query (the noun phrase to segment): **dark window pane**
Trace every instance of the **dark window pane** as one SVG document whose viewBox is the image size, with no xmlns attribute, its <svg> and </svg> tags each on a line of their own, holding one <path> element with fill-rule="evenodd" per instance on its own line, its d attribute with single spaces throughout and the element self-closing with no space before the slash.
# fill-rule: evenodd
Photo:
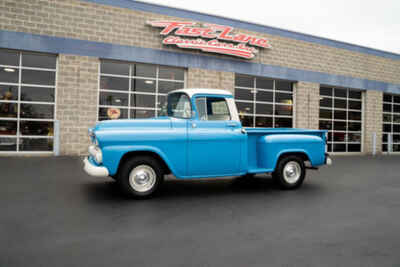
<svg viewBox="0 0 400 267">
<path fill-rule="evenodd" d="M 53 102 L 55 101 L 54 92 L 54 88 L 31 87 L 26 87 L 25 86 L 21 87 L 21 100 L 24 101 L 28 101 L 47 102 Z"/>
<path fill-rule="evenodd" d="M 134 76 L 152 78 L 156 78 L 157 67 L 154 65 L 138 64 L 136 64 L 133 66 L 134 70 L 132 70 L 132 75 Z"/>
<path fill-rule="evenodd" d="M 158 92 L 164 94 L 166 94 L 173 90 L 180 89 L 184 88 L 184 83 L 182 82 L 175 82 L 163 81 L 159 81 Z"/>
<path fill-rule="evenodd" d="M 388 141 L 388 134 L 382 134 L 382 142 L 387 143 Z"/>
<path fill-rule="evenodd" d="M 253 90 L 249 89 L 241 89 L 235 88 L 235 99 L 244 100 L 254 101 L 254 97 Z"/>
<path fill-rule="evenodd" d="M 362 102 L 360 101 L 353 101 L 349 100 L 349 107 L 347 108 L 357 110 L 361 110 Z"/>
<path fill-rule="evenodd" d="M 332 144 L 328 144 L 327 146 L 327 150 L 328 152 L 332 152 Z"/>
<path fill-rule="evenodd" d="M 264 91 L 260 90 L 257 90 L 256 99 L 256 101 L 271 102 L 273 102 L 273 92 Z"/>
<path fill-rule="evenodd" d="M 251 116 L 246 116 L 240 115 L 242 116 L 239 116 L 243 127 L 252 127 L 254 126 L 253 121 L 253 117 Z"/>
<path fill-rule="evenodd" d="M 400 123 L 400 115 L 393 114 L 393 122 L 396 123 Z"/>
<path fill-rule="evenodd" d="M 22 70 L 22 75 L 21 80 L 22 78 L 22 83 L 29 84 L 47 85 L 51 85 L 54 86 L 55 84 L 55 72 L 51 71 L 47 71 L 29 70 Z"/>
<path fill-rule="evenodd" d="M 132 94 L 131 97 L 131 107 L 142 107 L 155 108 L 155 95 L 148 95 L 136 94 Z"/>
<path fill-rule="evenodd" d="M 153 110 L 148 110 L 132 109 L 131 112 L 131 119 L 137 118 L 135 119 L 144 118 L 150 118 L 155 117 L 155 111 Z"/>
<path fill-rule="evenodd" d="M 351 142 L 361 142 L 361 133 L 348 133 L 348 140 L 346 141 Z"/>
<path fill-rule="evenodd" d="M 334 130 L 346 130 L 346 122 L 338 121 L 334 121 Z"/>
<path fill-rule="evenodd" d="M 357 122 L 348 122 L 348 131 L 361 131 L 361 123 Z"/>
<path fill-rule="evenodd" d="M 17 139 L 15 138 L 4 137 L 0 137 L 0 151 L 16 151 L 17 147 Z"/>
<path fill-rule="evenodd" d="M 348 119 L 351 120 L 361 121 L 361 112 L 357 112 L 349 111 L 348 114 Z"/>
<path fill-rule="evenodd" d="M 257 103 L 256 106 L 256 114 L 267 115 L 272 115 L 273 113 L 273 105 L 271 104 L 261 104 Z"/>
<path fill-rule="evenodd" d="M 383 132 L 389 132 L 390 133 L 392 129 L 391 126 L 391 124 L 383 124 Z"/>
<path fill-rule="evenodd" d="M 333 132 L 328 132 L 328 141 L 330 141 L 330 143 L 333 139 Z"/>
<path fill-rule="evenodd" d="M 400 145 L 398 144 L 393 144 L 393 152 L 399 152 L 400 150 Z"/>
<path fill-rule="evenodd" d="M 383 101 L 386 102 L 392 102 L 392 95 L 388 94 L 384 94 L 383 97 Z"/>
<path fill-rule="evenodd" d="M 336 110 L 334 112 L 334 119 L 339 120 L 346 120 L 347 113 L 346 111 Z"/>
<path fill-rule="evenodd" d="M 325 118 L 330 119 L 332 118 L 332 110 L 326 109 L 320 109 L 319 113 L 319 117 L 321 118 Z"/>
<path fill-rule="evenodd" d="M 276 88 L 274 89 L 278 90 L 287 91 L 292 91 L 292 82 L 282 81 L 276 81 Z"/>
<path fill-rule="evenodd" d="M 19 150 L 22 151 L 52 151 L 53 149 L 53 139 L 41 138 L 22 138 L 20 139 Z"/>
<path fill-rule="evenodd" d="M 398 113 L 400 113 L 400 105 L 393 104 L 393 112 Z"/>
<path fill-rule="evenodd" d="M 332 121 L 330 121 L 320 120 L 319 123 L 319 129 L 324 130 L 331 130 L 332 128 Z"/>
<path fill-rule="evenodd" d="M 387 144 L 383 144 L 382 146 L 382 150 L 383 152 L 387 152 L 388 151 L 388 147 Z"/>
<path fill-rule="evenodd" d="M 99 119 L 100 121 L 104 120 L 123 119 L 127 119 L 128 117 L 128 109 L 110 108 L 99 108 Z"/>
<path fill-rule="evenodd" d="M 386 112 L 391 112 L 392 110 L 392 104 L 384 104 L 383 107 L 383 111 Z"/>
<path fill-rule="evenodd" d="M 132 89 L 132 91 L 142 92 L 155 93 L 156 87 L 156 81 L 154 80 L 136 79 L 132 79 L 132 85 L 131 83 Z"/>
<path fill-rule="evenodd" d="M 100 105 L 117 106 L 128 106 L 128 100 L 129 94 L 123 93 L 118 93 L 104 92 L 100 92 Z"/>
<path fill-rule="evenodd" d="M 17 129 L 17 122 L 15 121 L 8 121 L 0 120 L 0 135 L 16 135 Z"/>
<path fill-rule="evenodd" d="M 168 67 L 160 66 L 159 69 L 159 78 L 161 79 L 178 80 L 183 81 L 184 79 L 184 70 L 179 68 Z"/>
<path fill-rule="evenodd" d="M 333 152 L 346 152 L 346 144 L 338 144 L 334 143 L 333 146 Z"/>
<path fill-rule="evenodd" d="M 331 109 L 332 105 L 332 100 L 333 99 L 329 98 L 323 97 L 325 98 L 320 99 L 320 106 L 323 107 L 330 107 Z"/>
<path fill-rule="evenodd" d="M 11 83 L 18 83 L 19 81 L 19 69 L 15 68 L 5 67 L 0 67 L 0 82 Z"/>
<path fill-rule="evenodd" d="M 292 106 L 290 105 L 275 105 L 275 115 L 284 115 L 288 116 L 292 115 Z"/>
<path fill-rule="evenodd" d="M 0 65 L 6 65 L 15 66 L 19 66 L 19 54 L 18 52 L 10 51 L 0 50 Z"/>
<path fill-rule="evenodd" d="M 236 74 L 235 77 L 235 86 L 242 87 L 247 87 L 254 88 L 254 77 L 244 75 Z"/>
<path fill-rule="evenodd" d="M 361 145 L 359 144 L 348 144 L 348 152 L 361 152 Z"/>
<path fill-rule="evenodd" d="M 279 93 L 275 93 L 275 101 L 278 103 L 288 104 L 292 104 L 292 94 Z"/>
<path fill-rule="evenodd" d="M 341 89 L 335 88 L 334 93 L 336 98 L 337 97 L 342 97 L 346 98 L 347 96 L 347 89 Z"/>
<path fill-rule="evenodd" d="M 54 117 L 54 105 L 34 104 L 20 104 L 21 110 L 20 118 L 40 118 L 53 119 Z"/>
<path fill-rule="evenodd" d="M 5 85 L 0 85 L 0 100 L 17 100 L 18 98 L 18 88 L 17 86 Z"/>
<path fill-rule="evenodd" d="M 29 135 L 48 136 L 53 136 L 53 122 L 32 121 L 21 121 L 20 124 L 20 131 L 22 135 Z"/>
<path fill-rule="evenodd" d="M 292 128 L 292 119 L 290 118 L 275 118 L 275 126 L 273 127 L 278 128 Z"/>
<path fill-rule="evenodd" d="M 335 108 L 339 108 L 346 109 L 347 107 L 347 100 L 338 99 L 334 99 L 334 104 Z"/>
<path fill-rule="evenodd" d="M 360 92 L 362 91 L 350 90 L 349 91 L 349 98 L 355 99 L 359 99 L 361 100 L 362 93 Z"/>
<path fill-rule="evenodd" d="M 333 96 L 333 88 L 323 87 L 321 87 L 320 90 L 320 95 L 329 96 Z"/>
<path fill-rule="evenodd" d="M 0 117 L 9 117 L 16 118 L 18 113 L 18 105 L 14 103 L 1 103 L 0 101 Z"/>
<path fill-rule="evenodd" d="M 108 74 L 124 75 L 128 76 L 129 74 L 129 67 L 130 65 L 126 63 L 117 62 L 107 61 L 102 61 L 101 64 L 101 73 Z"/>
<path fill-rule="evenodd" d="M 400 133 L 400 125 L 396 124 L 393 124 L 393 132 L 396 133 Z"/>
<path fill-rule="evenodd" d="M 273 82 L 274 84 L 273 80 L 269 79 L 261 78 L 257 78 L 256 81 L 256 87 L 262 89 L 271 89 L 272 91 L 273 87 Z"/>
<path fill-rule="evenodd" d="M 400 143 L 400 135 L 398 134 L 394 134 L 393 137 L 393 142 L 396 143 Z"/>
<path fill-rule="evenodd" d="M 386 122 L 391 122 L 392 120 L 392 115 L 390 114 L 385 114 L 384 112 L 383 117 L 383 121 Z"/>
<path fill-rule="evenodd" d="M 346 140 L 346 133 L 344 132 L 334 132 L 333 135 L 333 140 L 336 142 L 345 142 Z"/>
<path fill-rule="evenodd" d="M 128 91 L 129 89 L 129 79 L 127 78 L 113 77 L 105 76 L 101 76 L 100 83 L 100 89 L 115 90 Z"/>
<path fill-rule="evenodd" d="M 39 54 L 22 53 L 22 66 L 27 67 L 45 68 L 50 69 L 56 69 L 56 56 L 53 55 Z"/>
<path fill-rule="evenodd" d="M 253 103 L 241 102 L 237 102 L 236 100 L 236 104 L 239 114 L 253 114 L 254 112 L 254 105 Z"/>
<path fill-rule="evenodd" d="M 396 103 L 400 104 L 400 96 L 393 96 L 393 102 Z"/>
<path fill-rule="evenodd" d="M 256 127 L 268 127 L 272 128 L 273 126 L 273 118 L 271 117 L 256 117 Z"/>
</svg>

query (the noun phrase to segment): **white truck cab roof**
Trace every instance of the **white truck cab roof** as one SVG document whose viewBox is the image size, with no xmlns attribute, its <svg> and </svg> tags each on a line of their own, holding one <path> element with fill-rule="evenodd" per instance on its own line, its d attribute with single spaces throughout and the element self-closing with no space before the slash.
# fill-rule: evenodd
<svg viewBox="0 0 400 267">
<path fill-rule="evenodd" d="M 198 94 L 206 94 L 223 95 L 227 95 L 232 96 L 232 93 L 226 90 L 216 89 L 198 88 L 192 88 L 188 89 L 180 89 L 174 90 L 168 93 L 170 94 L 179 92 L 183 92 L 187 94 L 191 99 L 193 95 Z"/>
</svg>

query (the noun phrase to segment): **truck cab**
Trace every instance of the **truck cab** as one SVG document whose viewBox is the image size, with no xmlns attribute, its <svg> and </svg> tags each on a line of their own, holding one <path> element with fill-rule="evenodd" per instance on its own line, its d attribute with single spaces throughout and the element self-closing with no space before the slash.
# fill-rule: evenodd
<svg viewBox="0 0 400 267">
<path fill-rule="evenodd" d="M 232 94 L 228 91 L 215 89 L 181 89 L 170 92 L 162 111 L 166 114 L 157 118 L 143 119 L 103 121 L 96 124 L 94 128 L 88 129 L 92 144 L 89 148 L 89 157 L 84 159 L 84 168 L 91 176 L 112 176 L 128 194 L 137 197 L 148 197 L 160 188 L 164 175 L 172 173 L 177 179 L 192 179 L 197 178 L 252 175 L 259 173 L 271 173 L 273 178 L 284 189 L 294 189 L 300 187 L 305 177 L 306 167 L 317 168 L 325 164 L 331 164 L 331 158 L 325 153 L 326 131 L 285 128 L 246 128 L 242 127 Z"/>
</svg>

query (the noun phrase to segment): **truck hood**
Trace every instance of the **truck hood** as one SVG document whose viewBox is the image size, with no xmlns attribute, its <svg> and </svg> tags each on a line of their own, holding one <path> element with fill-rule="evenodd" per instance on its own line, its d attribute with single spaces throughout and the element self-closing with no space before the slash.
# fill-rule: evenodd
<svg viewBox="0 0 400 267">
<path fill-rule="evenodd" d="M 94 128 L 92 129 L 95 131 L 111 130 L 133 128 L 137 129 L 142 128 L 152 128 L 157 127 L 155 128 L 161 127 L 170 128 L 171 126 L 171 118 L 167 117 L 156 117 L 158 118 L 138 119 L 128 119 L 114 120 L 110 120 L 98 122 Z"/>
</svg>

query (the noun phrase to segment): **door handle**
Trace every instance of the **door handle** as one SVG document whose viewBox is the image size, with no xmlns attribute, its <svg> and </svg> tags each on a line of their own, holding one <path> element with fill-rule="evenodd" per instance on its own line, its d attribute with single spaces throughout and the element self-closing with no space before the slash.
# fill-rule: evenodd
<svg viewBox="0 0 400 267">
<path fill-rule="evenodd" d="M 239 125 L 237 123 L 231 122 L 232 123 L 227 123 L 227 127 L 236 127 Z"/>
</svg>

